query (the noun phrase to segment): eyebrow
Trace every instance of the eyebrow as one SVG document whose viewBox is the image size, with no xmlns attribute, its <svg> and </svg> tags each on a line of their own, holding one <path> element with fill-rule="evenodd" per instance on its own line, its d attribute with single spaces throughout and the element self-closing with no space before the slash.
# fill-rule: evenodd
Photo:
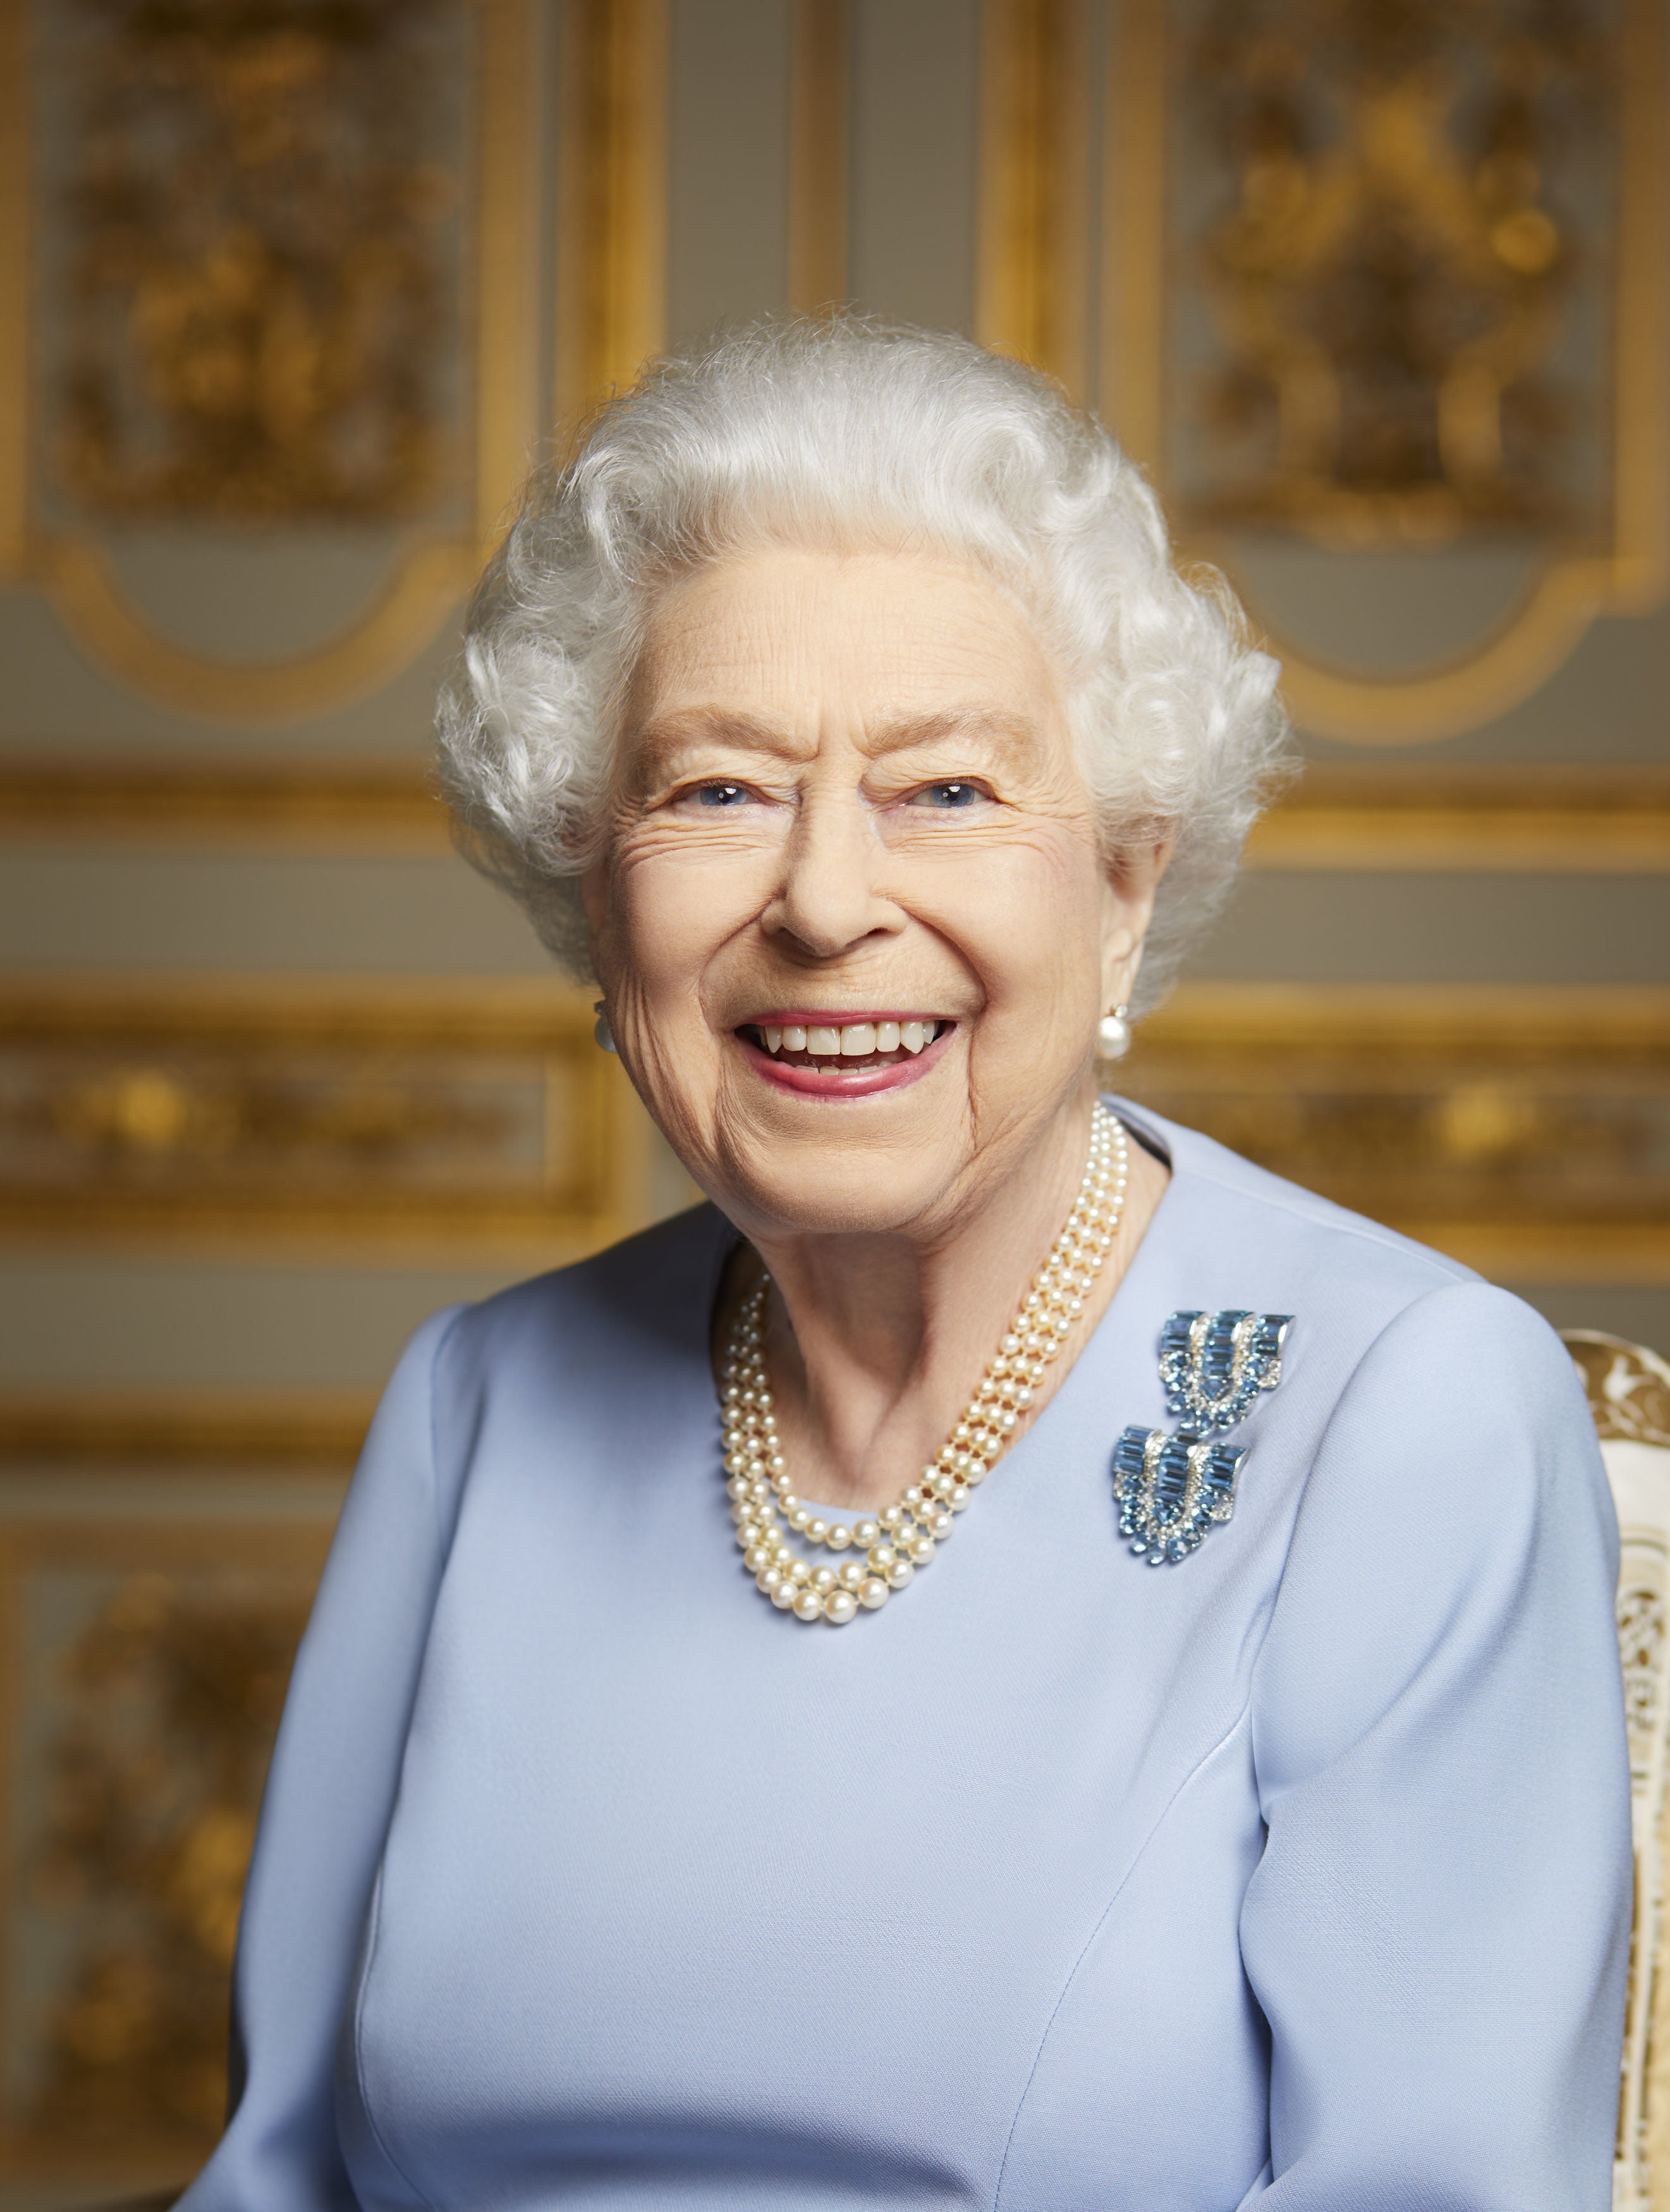
<svg viewBox="0 0 1670 2212">
<path fill-rule="evenodd" d="M 661 759 L 681 746 L 711 742 L 732 744 L 747 750 L 807 757 L 810 748 L 777 726 L 747 712 L 714 705 L 677 709 L 647 722 L 636 735 L 640 759 Z M 1038 731 L 1028 718 L 987 708 L 969 707 L 885 718 L 871 726 L 865 748 L 873 758 L 948 739 L 996 738 L 1034 748 L 1038 741 Z"/>
</svg>

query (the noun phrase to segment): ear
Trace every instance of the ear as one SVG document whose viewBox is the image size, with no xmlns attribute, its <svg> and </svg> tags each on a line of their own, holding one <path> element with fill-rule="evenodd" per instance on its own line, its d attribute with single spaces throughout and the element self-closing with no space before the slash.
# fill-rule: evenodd
<svg viewBox="0 0 1670 2212">
<path fill-rule="evenodd" d="M 1102 1007 L 1107 1010 L 1128 1002 L 1133 995 L 1157 892 L 1175 850 L 1175 838 L 1169 836 L 1155 842 L 1123 850 L 1104 881 L 1101 954 Z"/>
</svg>

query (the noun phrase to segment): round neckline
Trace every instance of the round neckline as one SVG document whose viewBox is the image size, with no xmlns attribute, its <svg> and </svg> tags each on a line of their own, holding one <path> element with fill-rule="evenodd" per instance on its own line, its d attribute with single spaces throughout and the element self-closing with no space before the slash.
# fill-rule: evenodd
<svg viewBox="0 0 1670 2212">
<path fill-rule="evenodd" d="M 1094 1353 L 1107 1346 L 1132 1281 L 1146 1274 L 1155 1248 L 1155 1233 L 1169 1210 L 1175 1215 L 1174 1195 L 1182 1168 L 1170 1128 L 1157 1127 L 1154 1121 L 1118 1094 L 1099 1093 L 1098 1097 L 1116 1113 L 1129 1135 L 1168 1168 L 1168 1181 L 1131 1261 L 1113 1296 L 1047 1404 L 1029 1427 L 1005 1453 L 998 1466 L 1026 1465 L 1057 1408 L 1090 1385 L 1088 1372 Z M 713 1316 L 731 1254 L 746 1240 L 726 1221 L 730 1236 L 721 1246 L 714 1271 L 712 1292 L 705 1306 L 704 1349 L 712 1340 Z M 795 1496 L 813 1515 L 850 1526 L 858 1520 L 876 1517 L 878 1508 L 837 1508 L 813 1500 L 797 1490 Z M 847 1554 L 830 1554 L 838 1560 Z"/>
</svg>

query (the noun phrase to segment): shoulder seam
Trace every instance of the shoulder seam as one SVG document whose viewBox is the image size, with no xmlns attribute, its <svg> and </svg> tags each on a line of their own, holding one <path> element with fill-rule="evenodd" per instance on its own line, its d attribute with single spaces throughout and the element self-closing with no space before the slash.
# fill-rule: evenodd
<svg viewBox="0 0 1670 2212">
<path fill-rule="evenodd" d="M 437 1374 L 440 1356 L 470 1307 L 462 1302 L 452 1309 L 441 1328 L 437 1331 L 428 1362 L 428 1451 L 432 1515 L 437 1547 L 446 1547 L 451 1540 L 442 1523 L 439 1470 L 440 1458 L 438 1429 Z"/>
<path fill-rule="evenodd" d="M 1187 1172 L 1219 1188 L 1277 1210 L 1309 1226 L 1353 1237 L 1417 1263 L 1424 1263 L 1444 1279 L 1434 1288 L 1453 1284 L 1462 1286 L 1485 1279 L 1463 1264 L 1345 1208 L 1334 1208 L 1337 1218 L 1318 1221 L 1279 1193 L 1244 1189 L 1199 1163 L 1191 1163 Z"/>
</svg>

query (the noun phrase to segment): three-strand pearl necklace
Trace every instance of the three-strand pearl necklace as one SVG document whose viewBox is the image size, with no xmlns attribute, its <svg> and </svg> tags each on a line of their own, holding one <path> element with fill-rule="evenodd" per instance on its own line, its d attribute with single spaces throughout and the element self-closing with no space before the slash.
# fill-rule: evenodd
<svg viewBox="0 0 1670 2212">
<path fill-rule="evenodd" d="M 775 1606 L 805 1621 L 850 1622 L 860 1609 L 878 1610 L 933 1557 L 1022 1422 L 1045 1370 L 1063 1349 L 1114 1245 L 1126 1190 L 1129 1146 L 1119 1118 L 1098 1103 L 1094 1111 L 1088 1164 L 1070 1216 L 938 1459 L 890 1506 L 871 1517 L 830 1522 L 802 1502 L 791 1487 L 764 1362 L 763 1345 L 768 1279 L 744 1301 L 726 1345 L 720 1384 L 725 1466 L 738 1545 L 760 1589 Z M 788 1542 L 783 1527 L 833 1553 L 858 1553 L 836 1566 L 813 1565 Z"/>
</svg>

